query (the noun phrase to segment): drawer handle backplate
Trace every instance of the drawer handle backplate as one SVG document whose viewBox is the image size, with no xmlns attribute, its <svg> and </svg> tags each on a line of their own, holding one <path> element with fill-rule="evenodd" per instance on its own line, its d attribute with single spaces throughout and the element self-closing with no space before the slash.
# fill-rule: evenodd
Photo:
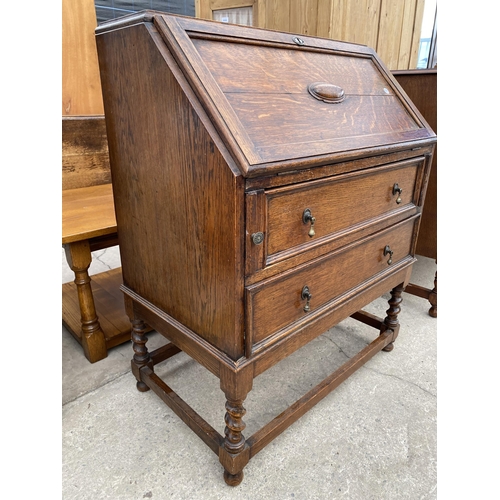
<svg viewBox="0 0 500 500">
<path fill-rule="evenodd" d="M 392 260 L 393 252 L 390 247 L 389 245 L 386 245 L 384 249 L 384 251 L 383 255 L 385 256 L 389 255 L 389 258 L 387 262 L 388 265 L 392 264 Z"/>
<path fill-rule="evenodd" d="M 308 208 L 306 209 L 305 209 L 303 213 L 302 220 L 304 224 L 311 223 L 311 225 L 310 229 L 308 233 L 309 237 L 313 237 L 315 234 L 314 225 L 316 221 L 315 217 L 312 216 L 311 210 Z"/>
<path fill-rule="evenodd" d="M 310 301 L 312 297 L 312 296 L 309 290 L 308 286 L 304 286 L 302 290 L 301 295 L 302 300 L 306 300 L 306 303 L 303 309 L 305 313 L 310 311 Z"/>
</svg>

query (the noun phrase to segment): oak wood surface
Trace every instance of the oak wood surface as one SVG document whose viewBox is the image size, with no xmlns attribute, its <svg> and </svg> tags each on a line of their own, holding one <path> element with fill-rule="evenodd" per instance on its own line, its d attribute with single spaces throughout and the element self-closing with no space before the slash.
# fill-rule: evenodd
<svg viewBox="0 0 500 500">
<path fill-rule="evenodd" d="M 113 201 L 112 186 L 110 183 L 96 186 L 66 190 L 62 192 L 62 243 L 65 244 L 104 235 L 112 234 L 117 232 L 116 219 Z"/>
<path fill-rule="evenodd" d="M 104 115 L 94 116 L 62 116 L 62 190 L 93 186 L 111 182 L 111 175 Z"/>
<path fill-rule="evenodd" d="M 354 64 L 357 71 L 364 73 L 357 65 L 367 63 L 370 72 L 384 76 L 386 86 L 380 89 L 383 95 L 353 95 L 338 105 L 321 103 L 309 95 L 305 87 L 299 95 L 273 95 L 272 106 L 267 106 L 269 96 L 261 94 L 223 93 L 217 81 L 216 67 L 208 68 L 204 58 L 209 56 L 194 48 L 194 39 L 198 48 L 215 40 L 207 34 L 206 22 L 158 15 L 154 23 L 181 65 L 189 69 L 186 74 L 197 95 L 202 101 L 237 161 L 243 175 L 249 176 L 287 169 L 278 162 L 298 158 L 325 155 L 338 161 L 349 151 L 361 151 L 368 157 L 370 149 L 385 148 L 391 145 L 430 138 L 427 130 L 420 122 L 418 111 L 404 100 L 393 94 L 400 87 L 394 87 L 389 73 L 372 50 L 365 47 L 320 39 L 304 37 L 304 45 L 298 47 L 290 35 L 246 28 L 247 37 L 253 35 L 265 44 L 272 44 L 273 50 L 266 52 L 265 67 L 273 68 L 283 58 L 283 54 L 307 53 L 310 58 L 320 51 L 339 50 L 339 57 L 328 57 L 334 59 L 346 57 L 344 52 L 357 53 Z M 226 47 L 225 58 L 232 59 L 228 41 L 238 40 L 242 44 L 240 27 L 211 22 L 211 29 L 217 33 L 220 46 Z M 261 83 L 264 89 L 273 75 L 260 72 L 267 77 Z M 330 65 L 326 54 L 319 54 L 323 58 L 321 66 Z M 196 30 L 196 35 L 188 36 L 186 29 Z M 352 117 L 344 123 L 344 118 L 348 113 Z M 296 161 L 295 167 L 303 166 Z M 256 59 L 263 64 L 262 58 Z"/>
<path fill-rule="evenodd" d="M 241 317 L 243 312 L 241 299 L 243 284 L 238 271 L 243 264 L 242 247 L 243 192 L 237 189 L 243 180 L 226 167 L 224 159 L 185 94 L 186 84 L 177 80 L 166 64 L 147 28 L 140 25 L 129 28 L 127 34 L 117 31 L 108 34 L 106 47 L 100 48 L 100 59 L 109 129 L 118 131 L 109 136 L 110 156 L 113 166 L 113 188 L 115 195 L 116 216 L 120 229 L 120 243 L 124 283 L 207 340 L 237 359 L 243 352 Z M 112 54 L 131 42 L 136 45 L 135 57 L 112 58 Z M 118 129 L 120 122 L 148 123 L 147 127 L 134 128 L 133 141 L 125 129 Z M 155 132 L 163 136 L 162 141 L 154 140 Z M 155 245 L 143 244 L 154 237 Z M 169 89 L 169 99 L 165 100 L 165 87 Z M 130 81 L 137 82 L 138 87 L 131 86 Z"/>
<path fill-rule="evenodd" d="M 63 0 L 62 5 L 62 115 L 72 115 L 77 116 L 103 114 L 103 105 L 94 33 L 97 23 L 94 0 Z"/>
<path fill-rule="evenodd" d="M 292 42 L 290 35 L 148 12 L 105 24 L 96 30 L 106 116 L 117 225 L 119 230 L 127 313 L 132 321 L 133 371 L 139 392 L 153 389 L 218 455 L 227 485 L 238 485 L 253 451 L 260 450 L 378 350 L 392 350 L 398 333 L 401 293 L 409 281 L 435 137 L 422 116 L 373 52 L 363 47 L 304 36 L 303 44 Z M 245 438 L 245 401 L 255 377 L 352 314 L 377 329 L 380 338 L 251 439 Z M 225 398 L 224 436 L 213 429 L 154 374 L 154 364 L 172 356 L 179 348 L 219 378 Z M 296 60 L 312 71 L 319 65 L 331 70 L 341 68 L 344 80 L 355 92 L 336 105 L 318 101 L 304 86 L 307 74 L 297 68 Z M 392 288 L 386 319 L 376 319 L 356 312 Z M 172 343 L 159 352 L 148 353 L 146 323 Z M 310 238 L 300 215 L 311 202 L 319 238 Z M 299 85 L 282 77 L 288 69 L 298 77 Z M 403 188 L 401 204 L 396 203 L 395 182 Z M 247 56 L 248 64 L 239 64 L 242 54 Z M 230 54 L 236 43 L 238 57 Z"/>
<path fill-rule="evenodd" d="M 99 322 L 103 331 L 107 349 L 124 342 L 130 340 L 130 322 L 125 312 L 123 301 L 123 295 L 119 289 L 122 282 L 121 267 L 112 270 L 97 274 L 92 276 L 92 291 Z M 81 311 L 76 284 L 72 282 L 63 284 L 62 316 L 64 324 L 77 340 L 81 342 Z"/>
<path fill-rule="evenodd" d="M 93 363 L 105 358 L 109 349 L 130 339 L 130 323 L 124 309 L 123 296 L 119 290 L 122 281 L 120 268 L 90 277 L 88 272 L 92 259 L 92 252 L 118 245 L 118 238 L 111 182 L 111 175 L 104 115 L 90 116 L 63 116 L 62 121 L 62 244 L 65 249 L 68 263 L 75 274 L 74 282 L 62 284 L 62 320 L 67 329 L 81 345 L 88 360 Z"/>
<path fill-rule="evenodd" d="M 392 70 L 416 68 L 417 63 L 425 0 L 302 0 L 298 1 L 286 0 L 260 0 L 258 10 L 258 16 L 254 13 L 254 26 L 267 29 L 352 42 L 373 47 Z M 213 19 L 214 0 L 196 0 L 196 18 Z M 217 0 L 218 8 L 230 8 L 235 0 Z M 253 2 L 248 0 L 247 5 Z"/>
<path fill-rule="evenodd" d="M 287 272 L 259 283 L 248 288 L 247 303 L 247 335 L 250 335 L 254 343 L 258 343 L 288 324 L 300 320 L 307 320 L 309 313 L 304 312 L 305 301 L 300 297 L 304 286 L 309 286 L 312 296 L 310 302 L 311 312 L 318 308 L 388 267 L 388 257 L 383 255 L 384 247 L 388 244 L 394 253 L 392 258 L 394 263 L 407 257 L 410 253 L 413 229 L 413 221 L 399 224 L 374 236 L 330 254 L 328 256 L 299 267 L 292 272 Z"/>
<path fill-rule="evenodd" d="M 377 172 L 372 172 L 354 176 L 337 176 L 332 179 L 320 182 L 309 182 L 267 192 L 267 212 L 268 216 L 267 233 L 268 242 L 266 251 L 270 255 L 357 225 L 368 219 L 377 217 L 392 210 L 403 208 L 407 204 L 415 204 L 414 193 L 418 164 L 422 165 L 422 161 L 382 169 Z M 315 233 L 312 237 L 308 235 L 310 225 L 303 222 L 303 212 L 308 207 L 315 218 L 314 229 Z M 397 196 L 392 192 L 395 184 L 402 188 L 401 202 L 397 203 Z"/>
</svg>

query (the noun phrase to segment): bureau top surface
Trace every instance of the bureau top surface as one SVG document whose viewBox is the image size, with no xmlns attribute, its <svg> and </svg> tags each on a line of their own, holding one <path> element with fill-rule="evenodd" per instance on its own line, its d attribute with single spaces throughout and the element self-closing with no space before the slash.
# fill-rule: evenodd
<svg viewBox="0 0 500 500">
<path fill-rule="evenodd" d="M 139 23 L 150 23 L 159 33 L 236 161 L 243 175 L 251 176 L 303 166 L 382 153 L 392 148 L 435 140 L 435 135 L 373 50 L 365 46 L 331 40 L 169 15 L 147 10 L 139 16 L 129 16 L 98 27 L 97 34 Z"/>
</svg>

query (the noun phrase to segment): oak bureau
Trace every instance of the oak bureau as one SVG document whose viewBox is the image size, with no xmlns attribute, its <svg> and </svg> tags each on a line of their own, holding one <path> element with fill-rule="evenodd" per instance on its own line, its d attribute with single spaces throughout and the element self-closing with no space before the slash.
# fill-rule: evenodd
<svg viewBox="0 0 500 500">
<path fill-rule="evenodd" d="M 96 32 L 122 267 L 125 304 L 132 323 L 133 369 L 139 391 L 153 390 L 219 457 L 227 484 L 240 484 L 246 463 L 259 451 L 381 349 L 389 352 L 398 334 L 401 294 L 410 277 L 417 236 L 436 136 L 372 49 L 354 44 L 145 11 L 100 25 Z M 349 316 L 374 327 L 374 340 L 329 377 L 252 436 L 244 437 L 244 402 L 255 377 Z M 182 350 L 219 378 L 227 402 L 224 435 L 214 429 L 155 374 L 154 366 Z M 391 294 L 386 318 L 381 319 L 362 311 L 363 307 L 390 290 Z M 146 324 L 161 333 L 169 342 L 151 353 L 147 349 Z"/>
</svg>

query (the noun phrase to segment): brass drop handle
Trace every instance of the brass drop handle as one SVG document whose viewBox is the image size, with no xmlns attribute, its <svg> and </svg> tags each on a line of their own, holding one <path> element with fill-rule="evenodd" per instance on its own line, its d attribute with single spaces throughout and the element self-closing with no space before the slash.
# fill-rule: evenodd
<svg viewBox="0 0 500 500">
<path fill-rule="evenodd" d="M 392 260 L 393 252 L 390 247 L 389 245 L 386 245 L 384 249 L 384 251 L 383 255 L 385 256 L 389 255 L 389 260 L 388 258 L 387 264 L 392 264 Z"/>
<path fill-rule="evenodd" d="M 399 204 L 403 201 L 402 200 L 401 195 L 403 190 L 402 189 L 396 182 L 393 187 L 393 192 L 392 190 L 393 195 L 394 195 L 398 194 L 398 198 L 396 199 L 396 203 Z"/>
<path fill-rule="evenodd" d="M 301 295 L 302 300 L 306 300 L 306 303 L 303 309 L 305 313 L 310 311 L 310 301 L 312 297 L 312 296 L 309 290 L 308 286 L 304 286 L 302 290 Z"/>
<path fill-rule="evenodd" d="M 315 217 L 312 216 L 311 210 L 308 208 L 304 210 L 302 218 L 304 224 L 311 223 L 311 225 L 310 229 L 308 233 L 309 237 L 313 237 L 315 234 L 314 225 L 316 221 Z"/>
</svg>

